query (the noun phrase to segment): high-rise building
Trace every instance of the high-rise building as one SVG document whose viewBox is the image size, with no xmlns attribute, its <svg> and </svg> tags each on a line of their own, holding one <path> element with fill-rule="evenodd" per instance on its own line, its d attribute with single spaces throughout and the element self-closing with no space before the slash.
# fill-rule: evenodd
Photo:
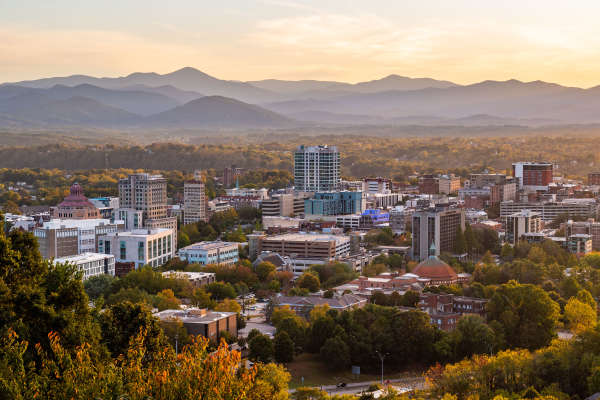
<svg viewBox="0 0 600 400">
<path fill-rule="evenodd" d="M 505 217 L 505 223 L 506 241 L 512 244 L 517 244 L 520 239 L 524 234 L 541 232 L 542 224 L 542 219 L 541 214 L 526 209 Z"/>
<path fill-rule="evenodd" d="M 549 185 L 553 180 L 553 164 L 544 162 L 518 162 L 513 164 L 513 176 L 518 179 L 519 188 L 534 190 L 547 190 Z"/>
<path fill-rule="evenodd" d="M 300 145 L 294 153 L 294 183 L 296 191 L 313 192 L 319 192 L 339 190 L 341 184 L 340 173 L 340 154 L 336 146 L 329 146 L 325 145 L 315 146 L 308 146 Z"/>
<path fill-rule="evenodd" d="M 304 201 L 304 211 L 305 215 L 338 215 L 362 213 L 366 208 L 366 194 L 362 192 L 341 191 L 341 192 L 322 192 L 315 193 L 314 197 Z"/>
<path fill-rule="evenodd" d="M 227 188 L 231 188 L 229 187 L 235 186 L 238 179 L 242 174 L 245 171 L 241 168 L 237 168 L 236 166 L 231 166 L 233 167 L 228 167 L 224 169 L 223 178 L 223 185 Z"/>
<path fill-rule="evenodd" d="M 58 206 L 50 208 L 52 218 L 83 219 L 95 219 L 100 218 L 100 213 L 98 208 L 83 195 L 83 190 L 78 183 L 74 183 L 70 189 L 70 193 Z"/>
<path fill-rule="evenodd" d="M 278 194 L 274 195 L 269 199 L 262 200 L 261 207 L 263 216 L 282 216 L 286 217 L 297 216 L 304 213 L 304 204 L 305 198 L 302 196 L 298 196 L 288 193 Z"/>
<path fill-rule="evenodd" d="M 412 216 L 412 251 L 413 259 L 420 261 L 427 259 L 430 252 L 430 248 L 435 248 L 436 256 L 443 252 L 454 252 L 457 231 L 459 226 L 463 231 L 465 227 L 465 215 L 463 209 L 449 209 L 443 210 L 430 209 L 415 212 Z"/>
<path fill-rule="evenodd" d="M 120 208 L 128 208 L 143 211 L 143 220 L 162 218 L 167 217 L 167 180 L 161 175 L 151 175 L 147 173 L 131 174 L 128 178 L 119 180 L 118 186 L 119 190 L 119 198 Z"/>
<path fill-rule="evenodd" d="M 195 172 L 194 179 L 184 183 L 184 215 L 183 220 L 184 224 L 189 224 L 208 220 L 206 205 L 205 185 L 201 178 L 199 171 Z"/>
</svg>

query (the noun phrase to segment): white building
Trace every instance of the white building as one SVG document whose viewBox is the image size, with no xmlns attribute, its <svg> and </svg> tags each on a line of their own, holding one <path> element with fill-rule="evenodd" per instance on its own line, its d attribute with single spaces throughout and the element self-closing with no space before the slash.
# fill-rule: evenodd
<svg viewBox="0 0 600 400">
<path fill-rule="evenodd" d="M 166 278 L 185 280 L 189 281 L 194 287 L 199 287 L 207 285 L 216 281 L 216 274 L 207 272 L 196 272 L 178 271 L 170 270 L 162 273 L 162 276 Z"/>
<path fill-rule="evenodd" d="M 78 244 L 77 248 L 77 252 L 72 254 L 92 253 L 96 253 L 96 237 L 99 235 L 118 231 L 119 227 L 123 228 L 123 221 L 118 220 L 113 223 L 108 219 L 53 219 L 44 223 L 41 228 L 35 228 L 34 236 L 45 237 L 40 232 L 63 229 L 77 229 Z"/>
<path fill-rule="evenodd" d="M 229 189 L 226 189 L 226 195 L 234 197 L 257 197 L 262 200 L 267 199 L 268 197 L 268 189 L 264 188 L 257 189 L 253 188 L 233 188 Z"/>
<path fill-rule="evenodd" d="M 65 264 L 67 263 L 76 265 L 83 274 L 83 280 L 87 279 L 94 276 L 105 274 L 113 276 L 115 275 L 115 258 L 112 254 L 89 253 L 84 253 L 78 255 L 56 258 L 53 261 L 54 264 Z"/>
<path fill-rule="evenodd" d="M 234 265 L 239 259 L 239 253 L 238 249 L 239 243 L 233 242 L 209 241 L 199 242 L 179 249 L 178 254 L 179 258 L 190 263 L 205 265 L 212 264 Z"/>
<path fill-rule="evenodd" d="M 336 146 L 329 146 L 325 145 L 315 146 L 308 146 L 300 145 L 294 153 L 294 183 L 295 189 L 299 191 L 312 192 L 334 191 L 339 190 L 341 182 L 340 173 L 340 154 Z"/>
<path fill-rule="evenodd" d="M 156 267 L 165 263 L 170 259 L 174 257 L 176 248 L 175 237 L 172 229 L 162 228 L 154 229 L 142 229 L 125 232 L 112 233 L 99 237 L 98 242 L 98 252 L 106 254 L 113 254 L 117 262 L 134 262 L 137 269 L 147 264 Z"/>
</svg>

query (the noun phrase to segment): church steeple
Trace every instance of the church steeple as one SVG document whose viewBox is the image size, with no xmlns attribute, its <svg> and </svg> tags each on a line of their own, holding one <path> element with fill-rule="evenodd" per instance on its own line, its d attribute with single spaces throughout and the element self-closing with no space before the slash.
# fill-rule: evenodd
<svg viewBox="0 0 600 400">
<path fill-rule="evenodd" d="M 429 248 L 429 257 L 436 257 L 436 253 L 437 249 L 434 242 L 432 242 Z"/>
</svg>

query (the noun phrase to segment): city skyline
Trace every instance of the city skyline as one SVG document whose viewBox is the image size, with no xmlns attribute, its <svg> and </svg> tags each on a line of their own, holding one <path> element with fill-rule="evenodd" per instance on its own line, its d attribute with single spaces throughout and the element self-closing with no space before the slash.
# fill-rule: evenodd
<svg viewBox="0 0 600 400">
<path fill-rule="evenodd" d="M 222 5 L 181 2 L 167 6 L 156 1 L 118 3 L 111 1 L 95 4 L 65 0 L 46 4 L 25 1 L 17 3 L 1 2 L 3 11 L 0 17 L 0 82 L 77 74 L 100 76 L 120 76 L 135 72 L 170 72 L 185 66 L 191 66 L 223 79 L 257 80 L 271 78 L 296 80 L 303 79 L 334 80 L 352 82 L 372 80 L 391 74 L 449 80 L 463 85 L 484 80 L 541 80 L 585 88 L 600 85 L 600 77 L 594 66 L 600 61 L 598 28 L 594 17 L 600 6 L 590 1 L 579 1 L 577 5 L 533 0 L 524 2 L 508 1 L 493 6 L 465 0 L 449 3 L 433 0 L 413 4 L 389 1 L 363 2 L 268 0 L 246 2 L 234 1 Z"/>
</svg>

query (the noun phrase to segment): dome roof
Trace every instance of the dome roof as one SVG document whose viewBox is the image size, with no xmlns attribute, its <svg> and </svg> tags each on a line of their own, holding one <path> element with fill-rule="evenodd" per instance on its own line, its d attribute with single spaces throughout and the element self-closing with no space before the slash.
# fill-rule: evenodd
<svg viewBox="0 0 600 400">
<path fill-rule="evenodd" d="M 83 195 L 83 191 L 81 187 L 78 183 L 74 183 L 70 189 L 70 194 L 57 206 L 63 208 L 68 207 L 89 208 L 96 209 L 96 207 Z"/>
<path fill-rule="evenodd" d="M 420 277 L 425 278 L 440 280 L 457 280 L 457 275 L 453 268 L 440 259 L 436 256 L 430 256 L 429 258 L 421 262 L 417 266 L 412 272 Z"/>
</svg>

